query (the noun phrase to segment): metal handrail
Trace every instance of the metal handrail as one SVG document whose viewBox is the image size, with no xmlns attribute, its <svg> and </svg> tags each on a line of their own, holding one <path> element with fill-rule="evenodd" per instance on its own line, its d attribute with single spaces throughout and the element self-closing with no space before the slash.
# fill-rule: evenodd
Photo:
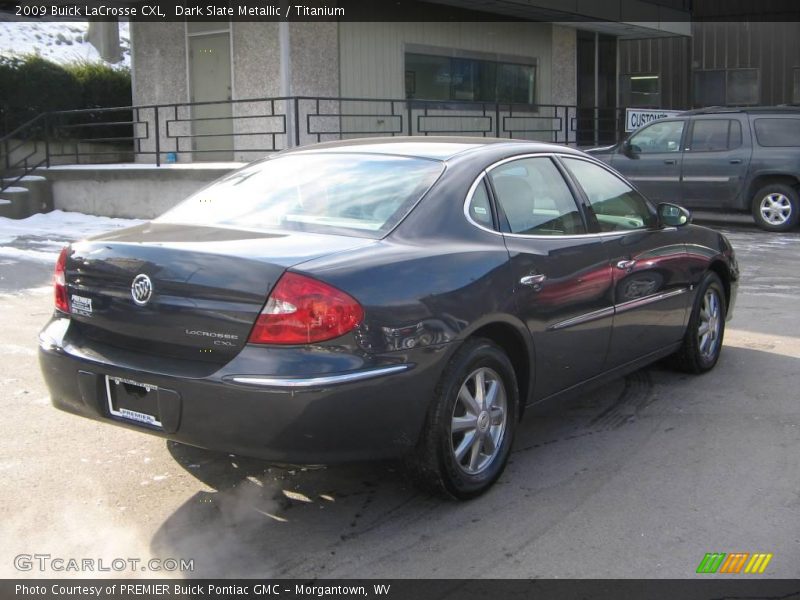
<svg viewBox="0 0 800 600">
<path fill-rule="evenodd" d="M 270 153 L 316 141 L 362 135 L 414 136 L 467 134 L 512 138 L 551 137 L 550 141 L 575 144 L 582 140 L 616 141 L 621 136 L 624 109 L 601 109 L 561 104 L 533 104 L 471 100 L 444 101 L 409 98 L 376 98 L 297 95 L 194 102 L 183 102 L 53 111 L 42 113 L 0 138 L 0 193 L 46 164 L 49 168 L 54 161 L 94 162 L 121 156 L 151 156 L 158 167 L 170 153 L 202 156 L 222 152 Z M 230 105 L 230 114 L 221 116 L 197 114 L 203 107 Z M 32 149 L 20 156 L 12 156 L 27 144 L 33 144 Z M 123 116 L 103 121 L 97 117 L 122 112 Z M 224 122 L 229 124 L 215 131 Z"/>
</svg>

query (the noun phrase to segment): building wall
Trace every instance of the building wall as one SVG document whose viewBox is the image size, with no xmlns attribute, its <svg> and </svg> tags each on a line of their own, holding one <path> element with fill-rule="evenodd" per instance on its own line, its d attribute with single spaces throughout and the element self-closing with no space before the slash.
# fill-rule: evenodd
<svg viewBox="0 0 800 600">
<path fill-rule="evenodd" d="M 627 75 L 642 75 L 657 74 L 661 76 L 661 109 L 687 109 L 691 102 L 690 90 L 689 55 L 692 39 L 685 37 L 619 40 L 619 73 L 621 78 Z M 625 100 L 621 97 L 620 105 L 625 107 Z"/>
<path fill-rule="evenodd" d="M 435 23 L 367 23 L 348 22 L 339 24 L 340 89 L 343 97 L 389 99 L 398 102 L 341 102 L 339 109 L 341 114 L 376 115 L 341 118 L 341 128 L 351 137 L 373 134 L 408 134 L 410 128 L 413 133 L 446 134 L 451 131 L 469 135 L 508 136 L 508 129 L 513 129 L 515 137 L 552 140 L 554 135 L 548 132 L 566 122 L 565 118 L 558 118 L 552 105 L 554 82 L 559 85 L 559 94 L 570 94 L 568 80 L 574 79 L 574 68 L 560 71 L 554 81 L 552 66 L 553 46 L 553 26 L 545 23 L 508 22 L 504 23 L 471 22 Z M 521 112 L 489 103 L 456 109 L 429 107 L 427 111 L 422 103 L 405 102 L 405 54 L 407 50 L 425 53 L 448 53 L 502 60 L 514 59 L 536 65 L 535 101 L 540 105 L 538 112 Z M 560 31 L 559 45 L 569 46 L 569 35 Z"/>
</svg>

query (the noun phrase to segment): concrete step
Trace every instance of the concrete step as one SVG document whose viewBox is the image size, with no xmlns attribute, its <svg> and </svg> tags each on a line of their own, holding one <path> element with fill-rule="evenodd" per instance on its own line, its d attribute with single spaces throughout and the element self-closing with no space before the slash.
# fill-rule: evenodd
<svg viewBox="0 0 800 600">
<path fill-rule="evenodd" d="M 15 186 L 7 188 L 0 193 L 0 200 L 5 201 L 0 204 L 0 216 L 16 219 L 26 218 L 32 214 L 29 201 L 30 195 L 29 190 L 24 187 Z"/>
<path fill-rule="evenodd" d="M 53 210 L 52 185 L 45 177 L 37 175 L 28 175 L 21 178 L 19 182 L 15 185 L 29 189 L 29 209 L 31 214 L 42 212 L 49 212 Z"/>
</svg>

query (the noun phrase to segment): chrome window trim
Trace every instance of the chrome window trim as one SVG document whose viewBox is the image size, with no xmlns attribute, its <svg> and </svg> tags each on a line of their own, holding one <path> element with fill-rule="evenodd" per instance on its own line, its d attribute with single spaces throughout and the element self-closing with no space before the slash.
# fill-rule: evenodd
<svg viewBox="0 0 800 600">
<path fill-rule="evenodd" d="M 336 385 L 385 376 L 406 371 L 412 368 L 412 364 L 395 365 L 333 375 L 326 375 L 304 378 L 292 378 L 270 377 L 251 375 L 238 375 L 231 376 L 225 379 L 240 384 L 264 387 L 292 389 L 301 389 Z"/>
<path fill-rule="evenodd" d="M 659 229 L 636 229 L 612 232 L 606 232 L 560 235 L 532 235 L 501 232 L 495 229 L 490 229 L 474 221 L 469 214 L 469 207 L 474 193 L 479 183 L 495 168 L 509 162 L 527 158 L 549 157 L 570 158 L 584 161 L 598 166 L 604 169 L 640 194 L 636 188 L 630 185 L 618 172 L 601 162 L 591 158 L 567 153 L 551 152 L 543 152 L 541 153 L 529 153 L 503 159 L 482 170 L 470 187 L 463 206 L 463 212 L 466 219 L 473 226 L 484 231 L 501 236 L 523 239 L 542 240 L 582 239 L 591 238 L 617 237 L 645 231 L 665 231 L 677 229 L 673 227 L 667 227 Z"/>
</svg>

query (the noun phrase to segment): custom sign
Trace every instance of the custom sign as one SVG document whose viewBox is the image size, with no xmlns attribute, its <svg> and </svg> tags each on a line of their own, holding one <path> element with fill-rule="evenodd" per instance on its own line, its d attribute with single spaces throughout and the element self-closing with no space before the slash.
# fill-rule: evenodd
<svg viewBox="0 0 800 600">
<path fill-rule="evenodd" d="M 651 109 L 646 109 L 626 108 L 625 132 L 631 132 L 653 121 L 680 114 L 683 111 Z"/>
</svg>

